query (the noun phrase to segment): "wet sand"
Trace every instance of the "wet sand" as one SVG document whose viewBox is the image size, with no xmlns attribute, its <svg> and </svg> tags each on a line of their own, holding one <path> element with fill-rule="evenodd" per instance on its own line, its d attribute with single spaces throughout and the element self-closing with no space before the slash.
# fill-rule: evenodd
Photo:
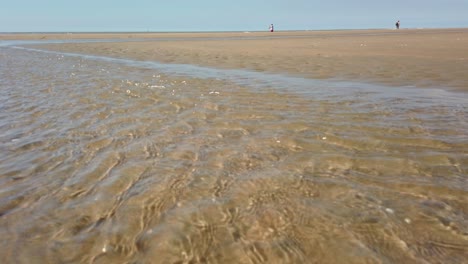
<svg viewBox="0 0 468 264">
<path fill-rule="evenodd" d="M 96 43 L 43 45 L 41 49 L 54 49 L 80 53 L 106 55 L 102 57 L 71 55 L 11 46 L 0 46 L 0 254 L 3 263 L 373 263 L 465 263 L 468 258 L 468 112 L 463 60 L 452 70 L 442 66 L 463 54 L 464 30 L 389 31 L 297 32 L 208 34 L 112 35 L 115 43 Z M 456 92 L 425 88 L 396 87 L 404 84 L 461 89 Z M 161 64 L 152 61 L 206 65 L 211 68 Z M 110 38 L 109 34 L 75 36 L 79 38 Z M 331 79 L 362 80 L 370 83 L 336 82 Z M 64 35 L 36 35 L 40 39 L 68 37 Z M 295 78 L 283 75 L 311 76 L 324 79 Z M 405 78 L 392 76 L 407 69 Z M 119 37 L 136 41 L 118 43 Z M 126 60 L 110 59 L 106 57 L 135 58 Z M 257 72 L 219 68 L 250 69 Z M 388 83 L 393 86 L 377 85 L 372 82 Z"/>
<path fill-rule="evenodd" d="M 468 91 L 468 29 L 403 29 L 399 30 L 368 30 L 322 31 L 259 32 L 209 33 L 178 33 L 78 34 L 26 35 L 21 37 L 33 39 L 134 39 L 134 42 L 59 44 L 43 46 L 41 48 L 62 51 L 168 63 L 191 64 L 220 68 L 248 69 L 256 71 L 291 74 L 310 78 L 348 80 L 379 83 L 391 86 L 405 86 L 430 87 Z"/>
</svg>

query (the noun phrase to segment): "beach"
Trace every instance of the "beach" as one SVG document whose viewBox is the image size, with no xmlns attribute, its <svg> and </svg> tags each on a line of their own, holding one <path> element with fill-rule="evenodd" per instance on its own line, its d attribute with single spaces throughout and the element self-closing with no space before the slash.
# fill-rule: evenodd
<svg viewBox="0 0 468 264">
<path fill-rule="evenodd" d="M 192 64 L 210 67 L 217 67 L 299 75 L 307 78 L 353 80 L 381 83 L 392 86 L 436 87 L 446 89 L 468 90 L 468 78 L 466 74 L 468 70 L 468 29 L 403 29 L 397 30 L 300 31 L 276 32 L 188 33 L 94 34 L 31 35 L 32 39 L 50 38 L 61 39 L 73 38 L 80 39 L 99 39 L 114 38 L 139 40 L 134 42 L 114 43 L 58 44 L 45 47 L 52 50 L 163 62 L 167 63 Z"/>
<path fill-rule="evenodd" d="M 468 29 L 401 29 L 397 30 L 377 30 L 179 33 L 106 33 L 0 34 L 0 238 L 1 263 L 379 263 L 465 263 L 468 258 L 468 60 Z"/>
</svg>

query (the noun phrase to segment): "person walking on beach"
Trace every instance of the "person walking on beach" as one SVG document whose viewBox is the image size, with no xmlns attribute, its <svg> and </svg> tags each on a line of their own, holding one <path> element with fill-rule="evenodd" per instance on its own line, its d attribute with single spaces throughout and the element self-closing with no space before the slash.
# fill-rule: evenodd
<svg viewBox="0 0 468 264">
<path fill-rule="evenodd" d="M 395 25 L 396 25 L 396 29 L 399 29 L 400 27 L 400 21 L 398 20 Z"/>
<path fill-rule="evenodd" d="M 273 24 L 270 24 L 269 29 L 270 32 L 274 32 L 274 28 Z"/>
</svg>

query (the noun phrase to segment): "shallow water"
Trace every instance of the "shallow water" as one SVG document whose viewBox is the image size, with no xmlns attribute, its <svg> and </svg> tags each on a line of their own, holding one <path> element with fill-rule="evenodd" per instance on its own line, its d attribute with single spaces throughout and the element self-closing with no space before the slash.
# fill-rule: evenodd
<svg viewBox="0 0 468 264">
<path fill-rule="evenodd" d="M 468 259 L 468 96 L 464 93 L 453 93 L 437 89 L 400 88 L 338 81 L 320 81 L 287 76 L 238 70 L 223 70 L 184 65 L 174 65 L 34 50 L 26 48 L 0 47 L 0 254 L 6 263 L 143 263 L 462 263 Z"/>
</svg>

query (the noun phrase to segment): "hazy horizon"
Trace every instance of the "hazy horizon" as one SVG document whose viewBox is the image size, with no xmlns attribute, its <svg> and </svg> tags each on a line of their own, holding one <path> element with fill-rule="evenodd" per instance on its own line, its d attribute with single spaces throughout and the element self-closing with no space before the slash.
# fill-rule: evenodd
<svg viewBox="0 0 468 264">
<path fill-rule="evenodd" d="M 242 33 L 243 32 L 247 33 L 250 32 L 264 32 L 267 30 L 218 30 L 214 30 L 182 31 L 184 30 L 176 31 L 163 31 L 165 30 L 157 31 L 137 31 L 139 30 L 131 31 L 120 31 L 117 30 L 113 31 L 28 31 L 4 32 L 0 31 L 0 34 L 42 34 L 71 34 L 94 33 L 100 33 L 104 34 L 109 33 L 109 34 L 116 33 L 176 33 L 220 33 L 227 32 L 225 33 L 234 32 L 232 33 L 238 32 Z M 395 28 L 332 28 L 328 29 L 297 29 L 279 30 L 275 30 L 276 32 L 280 31 L 284 32 L 305 31 L 348 31 L 357 30 L 355 31 L 364 30 L 392 30 Z M 402 28 L 398 30 L 404 30 L 443 29 L 468 29 L 468 26 L 464 27 L 431 27 L 409 28 Z"/>
<path fill-rule="evenodd" d="M 0 32 L 107 32 L 225 32 L 260 31 L 267 30 L 269 24 L 273 23 L 277 31 L 304 30 L 374 29 L 386 29 L 393 28 L 396 21 L 401 20 L 401 28 L 461 28 L 468 27 L 468 0 L 447 0 L 443 2 L 435 0 L 415 0 L 411 2 L 400 0 L 381 2 L 363 0 L 358 4 L 337 0 L 321 1 L 293 0 L 288 2 L 277 0 L 264 1 L 258 0 L 241 0 L 234 2 L 223 2 L 212 0 L 202 0 L 195 2 L 175 3 L 177 2 L 140 0 L 129 2 L 118 0 L 114 1 L 106 0 L 97 2 L 88 0 L 77 2 L 67 2 L 56 0 L 35 1 L 27 0 L 21 2 L 13 1 L 3 3 L 0 12 Z"/>
</svg>

